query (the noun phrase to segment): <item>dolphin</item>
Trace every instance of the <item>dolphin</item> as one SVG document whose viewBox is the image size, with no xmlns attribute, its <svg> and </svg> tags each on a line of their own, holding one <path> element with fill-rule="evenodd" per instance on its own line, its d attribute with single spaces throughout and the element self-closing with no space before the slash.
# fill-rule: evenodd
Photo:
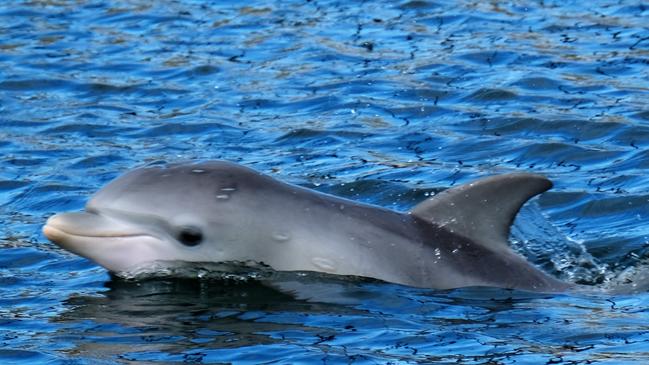
<svg viewBox="0 0 649 365">
<path fill-rule="evenodd" d="M 241 165 L 224 160 L 135 169 L 109 183 L 89 200 L 84 211 L 57 214 L 49 218 L 42 231 L 46 237 L 63 248 L 93 261 L 119 275 L 154 263 L 175 262 L 245 263 L 268 266 L 277 271 L 312 271 L 377 279 L 388 282 L 423 288 L 445 289 L 473 286 L 486 286 L 542 292 L 560 292 L 572 286 L 542 272 L 509 247 L 508 238 L 511 224 L 522 205 L 530 198 L 551 188 L 552 184 L 546 177 L 525 173 L 498 175 L 446 190 L 422 202 L 407 212 L 399 212 L 334 196 L 283 182 Z"/>
</svg>

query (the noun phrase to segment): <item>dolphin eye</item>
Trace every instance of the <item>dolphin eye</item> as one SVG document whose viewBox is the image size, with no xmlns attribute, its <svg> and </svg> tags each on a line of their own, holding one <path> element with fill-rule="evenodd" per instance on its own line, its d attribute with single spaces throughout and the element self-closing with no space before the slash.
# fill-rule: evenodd
<svg viewBox="0 0 649 365">
<path fill-rule="evenodd" d="M 187 246 L 195 246 L 201 243 L 203 239 L 203 235 L 200 229 L 196 227 L 186 226 L 181 228 L 177 236 L 178 241 Z"/>
</svg>

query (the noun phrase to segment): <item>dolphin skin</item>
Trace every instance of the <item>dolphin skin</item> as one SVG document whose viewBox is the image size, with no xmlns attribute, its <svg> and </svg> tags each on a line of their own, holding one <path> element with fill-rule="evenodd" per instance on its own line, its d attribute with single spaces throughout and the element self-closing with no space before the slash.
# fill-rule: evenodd
<svg viewBox="0 0 649 365">
<path fill-rule="evenodd" d="M 543 176 L 521 173 L 494 176 L 444 191 L 403 213 L 326 194 L 282 182 L 243 166 L 225 161 L 208 162 L 136 169 L 114 180 L 92 197 L 82 212 L 56 214 L 49 218 L 43 230 L 46 237 L 63 248 L 91 260 L 117 274 L 131 271 L 155 262 L 241 262 L 267 265 L 277 271 L 312 271 L 372 278 L 415 287 L 445 289 L 472 286 L 486 286 L 544 292 L 559 292 L 571 286 L 555 279 L 533 266 L 509 247 L 508 239 L 510 227 L 519 209 L 528 199 L 549 189 L 553 184 Z"/>
</svg>

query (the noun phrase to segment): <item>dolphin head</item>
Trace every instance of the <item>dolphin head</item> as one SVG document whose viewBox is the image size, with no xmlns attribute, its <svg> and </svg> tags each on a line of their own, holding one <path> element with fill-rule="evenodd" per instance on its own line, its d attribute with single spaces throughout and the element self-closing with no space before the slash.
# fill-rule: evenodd
<svg viewBox="0 0 649 365">
<path fill-rule="evenodd" d="M 166 261 L 211 262 L 245 261 L 245 252 L 251 250 L 243 243 L 256 242 L 254 230 L 244 229 L 254 217 L 244 213 L 243 207 L 254 210 L 259 201 L 249 194 L 241 194 L 242 189 L 249 192 L 260 191 L 264 181 L 270 179 L 250 169 L 228 162 L 218 161 L 191 165 L 178 165 L 165 168 L 154 167 L 137 169 L 118 178 L 96 193 L 87 204 L 83 212 L 57 214 L 49 218 L 43 230 L 46 237 L 65 249 L 94 261 L 113 272 L 127 272 L 153 262 Z"/>
</svg>

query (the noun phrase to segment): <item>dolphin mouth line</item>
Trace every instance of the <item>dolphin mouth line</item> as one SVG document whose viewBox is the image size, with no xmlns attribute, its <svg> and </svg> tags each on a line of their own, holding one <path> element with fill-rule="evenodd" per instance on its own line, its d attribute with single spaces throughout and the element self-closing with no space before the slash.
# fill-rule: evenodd
<svg viewBox="0 0 649 365">
<path fill-rule="evenodd" d="M 50 237 L 61 234 L 71 236 L 83 238 L 122 238 L 145 237 L 152 237 L 151 235 L 140 233 L 127 234 L 109 233 L 85 234 L 75 232 L 67 231 L 59 227 L 54 226 L 50 224 L 46 224 L 43 228 L 44 236 Z"/>
</svg>

